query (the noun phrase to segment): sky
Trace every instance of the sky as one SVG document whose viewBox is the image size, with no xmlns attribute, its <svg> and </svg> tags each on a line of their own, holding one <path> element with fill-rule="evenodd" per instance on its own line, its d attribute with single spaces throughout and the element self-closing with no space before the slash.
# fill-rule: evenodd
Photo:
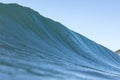
<svg viewBox="0 0 120 80">
<path fill-rule="evenodd" d="M 114 51 L 120 49 L 120 36 L 119 38 L 120 32 L 120 0 L 0 0 L 0 2 L 5 3 L 17 3 L 24 6 L 29 7 L 37 11 L 42 15 L 46 17 L 50 18 L 61 23 L 70 29 L 79 33 L 100 44 Z"/>
</svg>

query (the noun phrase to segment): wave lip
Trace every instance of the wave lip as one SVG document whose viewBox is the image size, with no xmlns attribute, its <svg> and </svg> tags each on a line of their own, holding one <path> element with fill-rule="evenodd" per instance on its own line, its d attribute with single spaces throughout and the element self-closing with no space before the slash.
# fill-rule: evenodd
<svg viewBox="0 0 120 80">
<path fill-rule="evenodd" d="M 60 23 L 47 18 L 42 16 L 37 12 L 29 8 L 20 6 L 16 4 L 6 4 L 0 3 L 0 80 L 69 80 L 119 80 L 120 78 L 120 57 L 116 54 L 110 50 L 79 34 L 69 29 Z"/>
</svg>

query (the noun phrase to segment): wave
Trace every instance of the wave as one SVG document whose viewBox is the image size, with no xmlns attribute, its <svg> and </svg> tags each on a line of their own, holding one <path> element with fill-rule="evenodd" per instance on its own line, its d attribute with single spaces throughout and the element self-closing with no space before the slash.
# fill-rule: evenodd
<svg viewBox="0 0 120 80">
<path fill-rule="evenodd" d="M 95 43 L 95 42 L 69 29 L 60 23 L 44 17 L 37 12 L 29 8 L 20 6 L 21 5 L 15 4 L 6 4 L 0 3 L 0 80 L 119 80 L 120 78 L 120 57 L 115 53 L 99 44 Z"/>
</svg>

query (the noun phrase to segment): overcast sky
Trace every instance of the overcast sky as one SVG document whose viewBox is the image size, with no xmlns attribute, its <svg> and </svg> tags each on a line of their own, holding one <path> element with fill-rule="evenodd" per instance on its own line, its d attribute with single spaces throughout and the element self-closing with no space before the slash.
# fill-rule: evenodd
<svg viewBox="0 0 120 80">
<path fill-rule="evenodd" d="M 18 3 L 18 4 L 26 6 L 31 8 L 37 11 L 42 15 L 46 17 L 50 18 L 61 23 L 67 27 L 81 34 L 98 43 L 103 45 L 108 48 L 114 51 L 115 51 L 118 49 L 120 49 L 120 36 L 119 38 L 120 32 L 120 0 L 0 0 L 0 2 L 7 3 Z"/>
</svg>

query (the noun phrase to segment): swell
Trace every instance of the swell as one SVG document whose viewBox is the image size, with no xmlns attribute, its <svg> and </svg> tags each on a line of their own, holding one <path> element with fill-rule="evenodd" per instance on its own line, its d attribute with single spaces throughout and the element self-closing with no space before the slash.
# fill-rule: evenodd
<svg viewBox="0 0 120 80">
<path fill-rule="evenodd" d="M 29 8 L 23 7 L 16 4 L 4 4 L 0 3 L 0 79 L 5 80 L 58 80 L 109 80 L 119 80 L 120 78 L 120 62 L 120 57 L 116 54 L 110 50 L 77 33 L 70 30 L 63 25 L 59 23 L 47 18 L 40 15 L 36 12 Z"/>
</svg>

